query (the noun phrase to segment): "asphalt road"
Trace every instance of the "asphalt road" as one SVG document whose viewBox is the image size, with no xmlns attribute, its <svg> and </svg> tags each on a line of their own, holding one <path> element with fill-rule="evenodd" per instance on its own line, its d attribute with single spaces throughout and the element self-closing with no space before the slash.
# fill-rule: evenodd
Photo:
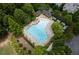
<svg viewBox="0 0 79 59">
<path fill-rule="evenodd" d="M 75 55 L 79 55 L 79 36 L 74 37 L 72 40 L 71 40 L 65 43 L 70 47 L 72 51 L 72 53 L 70 54 Z"/>
</svg>

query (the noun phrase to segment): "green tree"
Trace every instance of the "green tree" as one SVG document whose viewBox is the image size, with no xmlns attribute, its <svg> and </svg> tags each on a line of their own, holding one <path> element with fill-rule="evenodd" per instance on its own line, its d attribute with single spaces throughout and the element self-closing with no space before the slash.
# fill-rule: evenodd
<svg viewBox="0 0 79 59">
<path fill-rule="evenodd" d="M 4 28 L 6 28 L 8 31 L 8 25 L 9 27 L 8 20 L 9 17 L 13 18 L 14 17 L 10 15 L 6 15 L 2 18 L 4 19 L 2 20 Z"/>
<path fill-rule="evenodd" d="M 46 48 L 41 46 L 39 46 L 35 47 L 32 51 L 32 54 L 35 55 L 41 55 L 45 54 L 46 50 Z"/>
<path fill-rule="evenodd" d="M 63 3 L 59 6 L 59 10 L 62 11 L 63 11 L 63 10 L 65 3 Z"/>
<path fill-rule="evenodd" d="M 68 25 L 72 25 L 72 15 L 68 14 L 63 16 L 63 21 Z"/>
<path fill-rule="evenodd" d="M 37 4 L 32 4 L 34 8 L 35 11 L 42 10 L 40 11 L 45 10 L 49 10 L 50 8 L 49 4 L 42 3 L 44 4 L 40 3 L 35 3 Z"/>
<path fill-rule="evenodd" d="M 16 5 L 12 3 L 13 4 L 6 3 L 8 4 L 3 3 L 2 6 L 3 11 L 7 14 L 13 15 L 14 10 L 16 7 Z"/>
<path fill-rule="evenodd" d="M 27 24 L 28 22 L 24 20 L 27 20 L 27 15 L 22 11 L 24 10 L 19 9 L 15 9 L 14 14 L 15 21 L 21 25 L 22 26 L 24 26 L 26 22 Z M 28 19 L 28 21 L 29 21 L 29 20 Z"/>
<path fill-rule="evenodd" d="M 62 17 L 70 13 L 67 12 L 67 10 L 64 10 L 63 12 L 62 10 Z"/>
<path fill-rule="evenodd" d="M 28 3 L 29 4 L 24 4 L 21 9 L 26 13 L 31 15 L 33 13 L 35 16 L 35 12 L 32 5 Z"/>
<path fill-rule="evenodd" d="M 79 22 L 78 22 L 76 23 L 75 23 L 73 27 L 74 27 L 73 30 L 74 34 L 78 35 L 79 33 Z"/>
<path fill-rule="evenodd" d="M 72 32 L 69 32 L 65 33 L 62 37 L 65 41 L 70 40 L 74 37 L 74 34 Z"/>
<path fill-rule="evenodd" d="M 61 11 L 57 10 L 55 10 L 54 9 L 53 14 L 57 19 L 62 20 L 62 15 Z"/>
<path fill-rule="evenodd" d="M 53 47 L 52 52 L 51 50 L 51 54 L 56 55 L 70 55 L 71 53 L 70 47 L 69 49 L 67 46 L 59 46 L 57 47 Z"/>
<path fill-rule="evenodd" d="M 77 11 L 73 14 L 73 22 L 79 22 L 79 10 Z"/>
<path fill-rule="evenodd" d="M 9 31 L 16 35 L 16 36 L 21 35 L 22 35 L 22 27 L 11 18 L 9 16 L 8 21 L 9 27 Z"/>
<path fill-rule="evenodd" d="M 7 34 L 6 28 L 3 26 L 3 18 L 5 15 L 5 14 L 1 8 L 0 10 L 0 38 L 4 38 Z"/>
<path fill-rule="evenodd" d="M 53 47 L 51 51 L 50 50 L 48 54 L 59 55 L 67 55 L 71 54 L 71 50 L 68 46 L 64 45 L 64 41 L 61 40 L 63 39 L 58 39 L 53 41 L 53 46 L 52 44 Z"/>
<path fill-rule="evenodd" d="M 73 15 L 73 22 L 74 26 L 73 24 L 73 30 L 74 34 L 78 35 L 79 33 L 79 10 L 77 10 Z"/>
<path fill-rule="evenodd" d="M 49 4 L 52 9 L 55 10 L 59 10 L 58 4 L 57 6 L 55 3 L 51 3 L 53 4 Z"/>
<path fill-rule="evenodd" d="M 5 15 L 5 14 L 1 8 L 0 10 L 0 24 L 3 25 L 3 24 L 2 20 Z"/>
<path fill-rule="evenodd" d="M 16 8 L 20 8 L 25 4 L 19 3 L 15 3 L 16 7 Z"/>
<path fill-rule="evenodd" d="M 32 4 L 27 3 L 29 4 L 24 4 L 21 9 L 27 14 L 29 14 L 26 16 L 30 17 L 30 20 L 34 20 L 36 15 L 35 16 L 35 12 L 33 8 Z"/>
<path fill-rule="evenodd" d="M 60 36 L 63 34 L 63 25 L 57 21 L 53 23 L 52 26 L 52 30 L 54 31 L 55 35 L 59 37 Z"/>
</svg>

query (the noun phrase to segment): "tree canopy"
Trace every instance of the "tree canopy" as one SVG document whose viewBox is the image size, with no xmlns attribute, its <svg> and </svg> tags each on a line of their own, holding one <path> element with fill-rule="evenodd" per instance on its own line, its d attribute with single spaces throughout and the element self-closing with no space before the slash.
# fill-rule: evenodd
<svg viewBox="0 0 79 59">
<path fill-rule="evenodd" d="M 37 55 L 41 55 L 45 54 L 46 50 L 46 48 L 41 46 L 38 46 L 33 49 L 32 54 Z"/>
<path fill-rule="evenodd" d="M 52 26 L 52 30 L 54 31 L 55 35 L 60 36 L 63 34 L 63 28 L 62 24 L 57 21 L 53 23 Z"/>
<path fill-rule="evenodd" d="M 0 40 L 4 40 L 2 39 L 6 37 L 4 36 L 7 36 L 7 33 L 13 33 L 14 38 L 13 36 L 12 40 L 13 39 L 12 41 L 14 45 L 13 45 L 18 54 L 28 54 L 27 51 L 28 50 L 23 50 L 23 48 L 20 48 L 18 44 L 20 44 L 16 42 L 16 38 L 23 36 L 23 32 L 22 31 L 24 27 L 25 26 L 26 26 L 30 23 L 35 20 L 36 16 L 38 16 L 37 13 L 37 11 L 41 11 L 41 13 L 45 12 L 45 13 L 43 14 L 47 15 L 48 13 L 47 12 L 52 11 L 49 13 L 51 13 L 51 17 L 55 17 L 56 19 L 55 18 L 54 22 L 51 27 L 52 27 L 53 33 L 54 31 L 54 35 L 51 39 L 51 40 L 45 47 L 39 46 L 34 47 L 32 51 L 31 50 L 32 54 L 38 55 L 49 54 L 57 54 L 55 55 L 64 54 L 70 54 L 71 52 L 70 48 L 67 46 L 65 44 L 66 41 L 72 39 L 73 37 L 74 36 L 79 35 L 79 10 L 77 10 L 74 14 L 70 13 L 67 12 L 69 11 L 64 11 L 63 8 L 65 4 L 61 4 L 61 6 L 59 6 L 54 3 L 49 4 L 47 3 L 33 3 L 35 4 L 29 3 L 23 3 L 25 4 L 17 3 L 19 4 L 15 3 L 16 4 L 12 3 L 11 4 L 9 3 L 4 3 L 0 4 Z M 51 42 L 53 43 L 52 48 L 53 46 L 52 50 L 47 53 L 46 48 L 47 47 L 48 47 Z M 64 26 L 67 26 L 66 30 L 65 28 L 64 30 Z M 63 23 L 64 21 L 65 25 L 61 24 L 62 23 Z M 48 11 L 46 12 L 44 11 Z M 27 42 L 29 42 L 28 40 Z"/>
</svg>

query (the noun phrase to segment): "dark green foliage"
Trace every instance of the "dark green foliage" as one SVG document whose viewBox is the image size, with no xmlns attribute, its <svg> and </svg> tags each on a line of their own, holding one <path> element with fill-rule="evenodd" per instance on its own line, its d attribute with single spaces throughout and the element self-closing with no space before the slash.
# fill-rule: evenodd
<svg viewBox="0 0 79 59">
<path fill-rule="evenodd" d="M 36 17 L 35 12 L 33 8 L 32 4 L 24 4 L 21 9 L 26 13 L 29 18 L 29 20 L 35 20 L 35 15 Z"/>
<path fill-rule="evenodd" d="M 62 11 L 62 16 L 64 16 L 68 14 L 69 14 L 66 10 L 64 11 Z"/>
<path fill-rule="evenodd" d="M 19 24 L 21 25 L 19 26 L 23 26 L 22 27 L 26 25 L 27 24 L 29 24 L 32 20 L 31 15 L 24 12 L 23 10 L 19 9 L 15 9 L 14 14 L 15 21 Z"/>
<path fill-rule="evenodd" d="M 27 14 L 32 15 L 32 13 L 36 13 L 35 12 L 31 4 L 27 3 L 29 4 L 25 4 L 22 6 L 22 10 Z"/>
<path fill-rule="evenodd" d="M 74 34 L 78 35 L 79 33 L 79 22 L 78 22 L 74 24 L 74 29 L 73 30 Z"/>
<path fill-rule="evenodd" d="M 66 34 L 62 36 L 64 37 L 62 37 L 65 41 L 70 40 L 74 37 L 74 34 L 70 32 L 66 33 L 64 33 Z"/>
<path fill-rule="evenodd" d="M 19 36 L 17 35 L 22 35 L 22 27 L 11 18 L 9 16 L 8 21 L 9 27 L 9 31 L 13 33 L 14 35 Z"/>
<path fill-rule="evenodd" d="M 56 17 L 58 20 L 62 21 L 63 20 L 62 16 L 62 12 L 59 10 L 54 10 L 52 14 L 52 16 Z"/>
<path fill-rule="evenodd" d="M 6 35 L 8 34 L 6 30 L 0 25 L 0 39 L 5 38 Z"/>
<path fill-rule="evenodd" d="M 71 25 L 72 23 L 72 15 L 67 14 L 63 16 L 63 20 L 67 25 Z"/>
<path fill-rule="evenodd" d="M 65 41 L 70 40 L 75 36 L 73 31 L 71 27 L 71 29 L 69 28 L 67 28 L 64 34 L 66 35 L 63 35 L 63 39 L 67 40 Z"/>
<path fill-rule="evenodd" d="M 62 16 L 61 15 L 61 12 L 58 10 L 54 10 L 53 14 L 58 17 Z"/>
<path fill-rule="evenodd" d="M 69 49 L 68 47 L 64 45 L 62 46 L 56 46 L 52 49 L 51 53 L 54 55 L 70 55 L 71 53 L 70 47 Z"/>
<path fill-rule="evenodd" d="M 21 25 L 22 26 L 24 26 L 26 22 L 24 21 L 27 20 L 27 15 L 22 11 L 24 10 L 19 9 L 15 9 L 14 14 L 15 21 Z M 28 22 L 27 21 L 27 23 L 28 23 Z"/>
<path fill-rule="evenodd" d="M 63 6 L 64 8 L 65 3 L 62 3 L 59 8 L 60 11 L 63 11 Z"/>
<path fill-rule="evenodd" d="M 77 11 L 73 14 L 73 22 L 79 22 L 79 10 Z"/>
<path fill-rule="evenodd" d="M 79 33 L 79 10 L 77 11 L 73 14 L 73 30 L 74 34 L 78 35 Z"/>
<path fill-rule="evenodd" d="M 1 23 L 3 23 L 2 20 L 5 15 L 5 14 L 1 8 L 0 11 L 0 24 L 4 25 Z"/>
<path fill-rule="evenodd" d="M 52 9 L 55 10 L 59 10 L 59 8 L 54 2 L 53 4 L 49 4 Z"/>
<path fill-rule="evenodd" d="M 25 4 L 19 3 L 15 3 L 16 7 L 16 8 L 20 8 Z"/>
<path fill-rule="evenodd" d="M 13 15 L 14 10 L 16 7 L 16 5 L 15 4 L 11 4 L 7 3 L 8 4 L 2 4 L 2 8 L 4 12 L 4 13 L 8 14 Z"/>
<path fill-rule="evenodd" d="M 36 3 L 38 4 L 32 4 L 35 10 L 35 11 L 42 10 L 40 11 L 45 10 L 49 10 L 50 7 L 49 4 L 42 3 L 44 4 L 40 3 Z"/>
<path fill-rule="evenodd" d="M 63 38 L 62 40 L 62 36 L 60 39 L 55 38 L 51 39 L 53 40 L 53 46 L 52 50 L 48 52 L 48 54 L 59 55 L 67 55 L 71 54 L 71 51 L 69 47 L 64 44 L 65 42 Z"/>
<path fill-rule="evenodd" d="M 7 34 L 7 32 L 4 26 L 3 25 L 3 20 L 2 20 L 5 15 L 5 14 L 1 8 L 0 10 L 0 39 L 5 37 Z"/>
<path fill-rule="evenodd" d="M 6 30 L 8 30 L 9 24 L 8 23 L 8 19 L 9 17 L 12 18 L 14 17 L 10 15 L 6 15 L 2 18 L 4 19 L 2 20 L 4 28 L 6 28 Z"/>
<path fill-rule="evenodd" d="M 42 55 L 46 53 L 46 48 L 41 46 L 38 46 L 36 47 L 32 50 L 32 54 L 35 55 Z"/>
</svg>

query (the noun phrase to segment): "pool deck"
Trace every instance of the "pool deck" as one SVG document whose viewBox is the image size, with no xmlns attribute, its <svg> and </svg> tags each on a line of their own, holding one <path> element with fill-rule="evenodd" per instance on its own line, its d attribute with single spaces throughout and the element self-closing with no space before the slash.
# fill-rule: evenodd
<svg viewBox="0 0 79 59">
<path fill-rule="evenodd" d="M 33 49 L 31 45 L 26 41 L 25 40 L 23 37 L 20 37 L 16 39 L 19 40 L 19 44 L 20 43 L 24 46 L 22 47 L 26 47 L 28 51 L 29 50 L 32 50 Z"/>
<path fill-rule="evenodd" d="M 48 17 L 42 14 L 38 17 L 36 17 L 36 20 L 31 22 L 31 23 L 24 27 L 23 32 L 25 35 L 23 36 L 27 37 L 28 40 L 36 46 L 40 45 L 43 46 L 44 46 L 50 41 L 51 37 L 55 36 L 54 35 L 53 30 L 52 32 L 51 25 L 52 25 L 54 21 L 53 22 L 52 18 L 48 18 Z M 27 30 L 30 26 L 37 24 L 40 20 L 39 18 L 45 18 L 49 20 L 49 22 L 46 27 L 47 35 L 48 35 L 48 39 L 46 40 L 45 41 L 43 44 L 39 43 L 36 39 L 36 38 L 31 35 L 31 34 L 27 32 L 27 34 L 25 34 L 25 30 L 24 30 L 26 26 Z"/>
</svg>

